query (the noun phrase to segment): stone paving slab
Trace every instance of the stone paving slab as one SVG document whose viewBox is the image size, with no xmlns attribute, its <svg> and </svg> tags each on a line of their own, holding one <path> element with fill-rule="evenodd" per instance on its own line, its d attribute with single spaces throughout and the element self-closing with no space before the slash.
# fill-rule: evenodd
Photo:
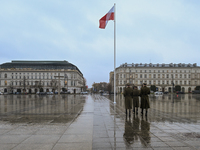
<svg viewBox="0 0 200 150">
<path fill-rule="evenodd" d="M 131 114 L 131 116 L 127 117 L 124 112 L 123 99 L 120 100 L 115 104 L 109 99 L 103 96 L 97 95 L 88 95 L 81 98 L 84 103 L 78 106 L 79 102 L 75 103 L 72 108 L 67 107 L 67 113 L 64 112 L 60 115 L 56 113 L 55 118 L 63 115 L 72 114 L 73 117 L 71 121 L 61 121 L 66 118 L 64 116 L 59 122 L 55 121 L 43 121 L 39 124 L 37 120 L 36 123 L 24 122 L 20 123 L 19 121 L 10 124 L 8 121 L 0 121 L 0 150 L 61 150 L 65 149 L 70 150 L 95 150 L 99 149 L 106 150 L 122 150 L 126 149 L 131 150 L 131 149 L 138 150 L 179 150 L 200 149 L 200 128 L 199 117 L 197 116 L 192 121 L 185 115 L 172 116 L 169 112 L 161 111 L 161 109 L 155 109 L 157 108 L 152 106 L 147 117 L 141 117 L 140 113 L 136 115 Z M 191 102 L 192 105 L 199 106 L 198 101 L 195 105 Z M 51 120 L 55 117 L 51 114 Z M 175 123 L 171 120 L 176 118 Z M 75 97 L 79 99 L 81 97 Z M 65 101 L 61 102 L 65 104 Z M 0 108 L 3 108 L 2 104 Z M 38 111 L 38 108 L 34 109 Z M 38 119 L 42 121 L 42 118 Z M 72 103 L 70 99 L 68 100 Z"/>
</svg>

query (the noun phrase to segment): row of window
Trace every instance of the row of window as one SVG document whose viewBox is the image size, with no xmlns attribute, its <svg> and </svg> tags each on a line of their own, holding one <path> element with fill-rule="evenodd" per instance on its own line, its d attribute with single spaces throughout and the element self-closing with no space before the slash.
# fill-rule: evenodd
<svg viewBox="0 0 200 150">
<path fill-rule="evenodd" d="M 46 78 L 45 77 L 45 76 L 40 77 L 42 76 L 33 76 L 35 77 L 31 76 L 30 79 L 34 79 L 32 78 L 37 79 L 52 79 L 54 78 L 52 76 L 48 77 L 50 76 L 46 76 Z M 25 77 L 22 78 L 29 79 L 29 76 Z M 15 79 L 18 79 L 18 76 L 15 76 Z M 21 75 L 20 77 L 19 75 L 19 79 L 22 79 Z M 55 80 L 57 78 L 55 77 L 54 77 Z M 12 78 L 13 79 L 14 79 L 13 75 Z"/>
<path fill-rule="evenodd" d="M 170 74 L 147 74 L 149 75 L 146 74 L 142 75 L 144 74 L 140 74 L 139 77 L 142 78 L 190 78 L 190 73 L 189 75 L 183 74 L 174 74 L 176 75 Z M 138 76 L 136 73 L 136 78 L 138 78 Z"/>
<path fill-rule="evenodd" d="M 189 75 L 185 74 L 174 74 L 176 75 L 170 74 L 137 74 L 136 73 L 135 78 L 189 78 L 191 77 L 190 73 Z M 120 78 L 122 78 L 122 76 L 125 78 L 130 78 L 134 77 L 134 76 L 130 74 L 131 75 L 127 74 L 127 77 L 124 73 L 124 75 L 120 74 L 119 77 Z M 196 78 L 197 78 L 197 75 L 193 76 Z"/>
<path fill-rule="evenodd" d="M 170 73 L 168 72 L 175 73 L 179 73 L 177 72 L 184 73 L 189 72 L 190 74 L 190 70 L 186 71 L 187 70 L 179 70 L 181 71 L 175 70 L 151 70 L 153 71 L 149 70 L 136 70 L 136 72 L 142 72 L 140 73 L 145 72 L 145 73 L 150 72 L 148 73 L 155 72 L 153 73 L 158 72 L 158 73 L 162 72 L 165 73 L 163 72 Z M 130 71 L 131 73 L 131 70 Z"/>
<path fill-rule="evenodd" d="M 47 86 L 51 86 L 58 85 L 58 82 L 44 82 L 40 81 L 42 82 L 36 81 L 32 81 L 28 82 L 25 82 L 25 85 L 32 85 L 30 86 L 38 85 Z M 22 81 L 14 81 L 16 82 L 11 82 L 11 85 L 14 86 L 14 85 L 17 86 L 19 85 L 20 86 L 24 85 L 24 82 Z M 71 86 L 76 86 L 76 81 L 71 81 Z M 7 80 L 5 80 L 4 85 L 7 86 L 8 84 Z M 65 85 L 68 85 L 67 81 L 65 81 Z M 1 82 L 0 80 L 0 84 L 1 86 Z"/>
<path fill-rule="evenodd" d="M 146 72 L 153 73 L 157 73 L 155 72 L 162 73 L 171 73 L 169 72 L 174 73 L 180 73 L 178 72 L 183 73 L 187 73 L 185 72 L 189 73 L 192 71 L 189 70 L 135 70 L 136 74 L 137 72 L 140 73 L 138 72 L 143 73 L 148 73 Z M 134 72 L 133 69 L 132 71 L 130 67 L 130 69 L 125 71 L 130 72 Z M 124 69 L 121 69 L 120 72 L 124 72 Z M 195 74 L 197 71 L 198 70 L 195 70 Z"/>
<path fill-rule="evenodd" d="M 126 83 L 135 84 L 143 84 L 144 82 L 150 85 L 153 84 L 154 85 L 158 85 L 156 84 L 161 85 L 159 84 L 168 85 L 174 85 L 172 84 L 179 85 L 177 84 L 184 85 L 191 85 L 191 81 L 180 81 L 180 80 L 172 82 L 173 81 L 159 80 L 152 81 L 146 80 L 148 81 L 143 81 L 137 80 L 139 81 L 136 80 L 135 82 L 133 81 L 128 82 L 130 81 L 124 81 L 120 80 L 119 84 L 121 85 L 125 85 Z M 197 81 L 194 81 L 194 84 L 197 85 Z"/>
<path fill-rule="evenodd" d="M 51 80 L 53 77 L 52 78 L 53 73 L 36 73 L 35 74 L 34 76 L 33 73 L 32 72 L 30 77 L 28 72 L 27 75 L 28 76 L 21 76 L 21 74 L 20 72 L 18 76 L 16 72 L 16 74 L 15 76 L 12 72 L 12 79 L 15 78 L 17 79 L 18 77 L 20 79 L 25 77 L 26 78 L 32 78 L 33 79 L 35 77 L 36 80 L 38 75 L 40 79 L 42 74 L 44 75 L 42 76 L 44 80 L 45 76 L 46 76 L 47 80 L 49 78 L 49 74 L 51 75 Z M 76 74 L 72 74 L 71 77 L 72 78 L 77 78 L 77 75 Z M 7 78 L 8 76 L 6 72 L 4 75 L 4 78 Z M 65 74 L 65 78 L 68 78 L 68 76 L 69 75 Z M 54 73 L 54 79 L 56 74 L 57 73 Z M 0 73 L 0 77 L 1 79 L 1 75 Z"/>
</svg>

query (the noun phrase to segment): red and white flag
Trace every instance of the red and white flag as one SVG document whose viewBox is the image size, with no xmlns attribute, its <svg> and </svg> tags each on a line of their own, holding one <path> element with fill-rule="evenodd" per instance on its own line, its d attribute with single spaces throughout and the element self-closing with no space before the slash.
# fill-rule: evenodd
<svg viewBox="0 0 200 150">
<path fill-rule="evenodd" d="M 99 20 L 99 28 L 104 29 L 105 29 L 106 26 L 109 20 L 114 20 L 114 6 L 113 6 L 108 13 Z"/>
</svg>

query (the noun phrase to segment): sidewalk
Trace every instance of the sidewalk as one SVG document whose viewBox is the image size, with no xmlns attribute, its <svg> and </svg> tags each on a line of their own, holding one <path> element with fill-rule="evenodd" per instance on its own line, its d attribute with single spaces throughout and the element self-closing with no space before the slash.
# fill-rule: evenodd
<svg viewBox="0 0 200 150">
<path fill-rule="evenodd" d="M 158 111 L 152 108 L 149 113 L 147 118 L 141 118 L 140 113 L 137 117 L 132 114 L 130 118 L 126 118 L 123 108 L 117 104 L 114 105 L 109 99 L 99 95 L 87 95 L 82 111 L 71 122 L 63 124 L 56 123 L 54 124 L 37 124 L 33 125 L 25 124 L 5 124 L 0 121 L 0 150 L 65 150 L 63 149 L 72 150 L 95 150 L 99 149 L 108 150 L 120 150 L 129 149 L 140 150 L 142 149 L 149 150 L 153 149 L 158 150 L 181 150 L 200 149 L 200 128 L 199 123 L 195 124 L 173 123 L 157 122 L 152 119 L 156 117 L 162 119 L 171 116 Z M 185 118 L 176 118 L 180 120 Z"/>
</svg>

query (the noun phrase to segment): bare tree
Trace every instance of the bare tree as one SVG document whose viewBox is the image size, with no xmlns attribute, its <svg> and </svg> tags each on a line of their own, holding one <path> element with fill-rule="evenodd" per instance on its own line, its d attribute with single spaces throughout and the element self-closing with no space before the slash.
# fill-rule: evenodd
<svg viewBox="0 0 200 150">
<path fill-rule="evenodd" d="M 107 90 L 110 94 L 112 90 L 112 85 L 109 83 L 107 86 Z"/>
<path fill-rule="evenodd" d="M 101 83 L 93 83 L 92 88 L 93 86 L 93 92 L 96 92 L 94 93 L 101 91 L 107 91 L 107 87 L 108 83 L 104 82 L 99 82 Z"/>
</svg>

